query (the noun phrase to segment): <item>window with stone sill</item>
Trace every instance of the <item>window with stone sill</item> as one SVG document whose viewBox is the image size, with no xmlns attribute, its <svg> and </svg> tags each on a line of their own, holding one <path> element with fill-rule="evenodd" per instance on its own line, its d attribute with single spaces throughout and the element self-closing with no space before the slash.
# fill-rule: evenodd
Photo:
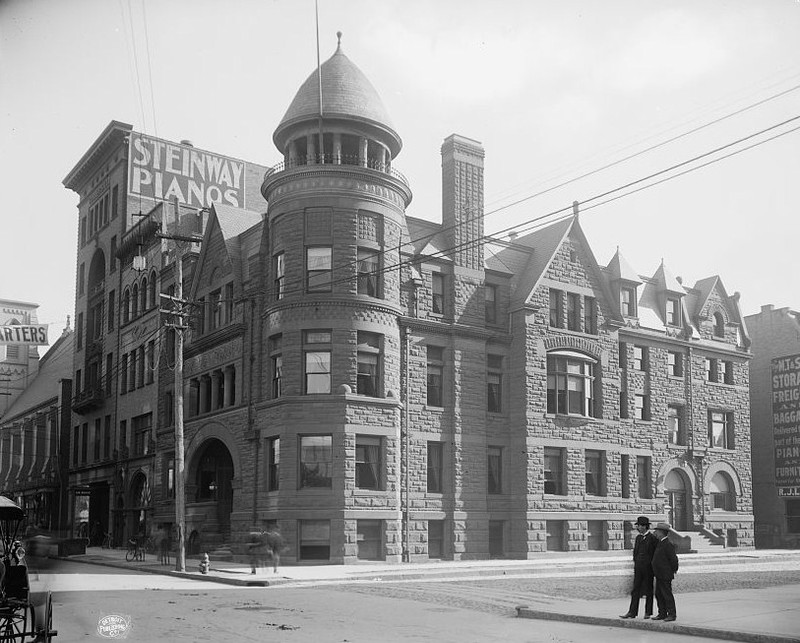
<svg viewBox="0 0 800 643">
<path fill-rule="evenodd" d="M 489 494 L 500 494 L 503 492 L 502 477 L 502 447 L 496 446 L 489 446 L 487 456 L 488 482 L 488 488 L 487 490 Z"/>
<path fill-rule="evenodd" d="M 544 449 L 544 493 L 551 495 L 566 495 L 566 486 L 564 480 L 564 461 L 565 455 L 563 449 L 546 447 Z"/>
<path fill-rule="evenodd" d="M 595 297 L 585 296 L 584 299 L 584 333 L 596 335 L 598 331 L 597 322 L 597 303 Z"/>
<path fill-rule="evenodd" d="M 549 288 L 549 326 L 555 328 L 563 328 L 563 302 L 564 292 L 557 289 Z"/>
<path fill-rule="evenodd" d="M 357 489 L 381 490 L 383 478 L 381 456 L 382 445 L 380 436 L 373 436 L 357 435 L 356 440 L 356 485 Z"/>
<path fill-rule="evenodd" d="M 668 405 L 668 441 L 670 445 L 682 446 L 686 446 L 686 439 L 684 423 L 684 407 L 676 405 Z"/>
<path fill-rule="evenodd" d="M 567 415 L 594 416 L 595 360 L 582 354 L 571 351 L 552 351 L 547 358 L 547 413 Z"/>
<path fill-rule="evenodd" d="M 712 510 L 729 511 L 736 511 L 736 497 L 733 483 L 729 476 L 722 472 L 717 472 L 712 478 L 710 484 L 710 504 Z"/>
<path fill-rule="evenodd" d="M 332 435 L 317 435 L 315 436 L 299 436 L 300 488 L 332 488 Z"/>
<path fill-rule="evenodd" d="M 380 380 L 382 357 L 382 336 L 374 333 L 358 331 L 357 362 L 357 393 L 364 396 L 378 397 L 380 393 Z"/>
<path fill-rule="evenodd" d="M 708 410 L 708 424 L 709 446 L 713 448 L 727 449 L 731 450 L 735 448 L 734 439 L 734 417 L 732 412 Z"/>
<path fill-rule="evenodd" d="M 497 286 L 492 284 L 487 284 L 484 286 L 485 308 L 485 322 L 488 324 L 493 324 L 497 323 Z"/>
<path fill-rule="evenodd" d="M 605 483 L 605 452 L 596 450 L 585 450 L 585 491 L 587 495 L 602 496 L 606 496 Z"/>
<path fill-rule="evenodd" d="M 431 493 L 442 493 L 443 489 L 443 481 L 442 477 L 443 471 L 443 458 L 444 446 L 443 442 L 437 441 L 427 441 L 427 491 Z"/>
<path fill-rule="evenodd" d="M 683 376 L 683 357 L 682 353 L 675 351 L 669 351 L 667 356 L 668 358 L 668 376 L 682 378 Z"/>
<path fill-rule="evenodd" d="M 381 275 L 380 266 L 380 259 L 381 255 L 380 251 L 367 248 L 358 248 L 358 293 L 362 295 L 378 298 L 382 296 L 380 288 L 381 285 L 380 280 Z"/>
<path fill-rule="evenodd" d="M 628 317 L 637 317 L 636 287 L 627 287 L 623 286 L 620 290 L 620 307 L 622 315 Z"/>
<path fill-rule="evenodd" d="M 666 319 L 667 325 L 678 327 L 682 326 L 681 305 L 680 299 L 671 297 L 666 299 Z"/>
<path fill-rule="evenodd" d="M 426 347 L 427 355 L 426 394 L 426 403 L 428 406 L 443 407 L 443 348 L 438 346 L 432 346 L 430 345 Z"/>
<path fill-rule="evenodd" d="M 275 436 L 267 439 L 267 473 L 266 477 L 267 485 L 267 491 L 279 491 L 279 485 L 280 448 L 280 436 Z"/>
<path fill-rule="evenodd" d="M 432 313 L 439 315 L 444 315 L 445 311 L 444 299 L 445 283 L 445 276 L 441 273 L 435 272 L 431 274 L 432 282 Z"/>
<path fill-rule="evenodd" d="M 580 306 L 581 300 L 580 295 L 571 292 L 567 294 L 567 328 L 568 330 L 577 332 L 581 330 L 580 326 L 581 310 Z"/>
<path fill-rule="evenodd" d="M 641 498 L 648 499 L 652 498 L 651 472 L 652 466 L 651 456 L 637 456 L 637 483 L 638 497 Z"/>
<path fill-rule="evenodd" d="M 487 365 L 488 369 L 487 376 L 487 411 L 494 413 L 502 413 L 502 379 L 503 357 L 500 355 L 489 354 L 487 357 Z"/>
</svg>

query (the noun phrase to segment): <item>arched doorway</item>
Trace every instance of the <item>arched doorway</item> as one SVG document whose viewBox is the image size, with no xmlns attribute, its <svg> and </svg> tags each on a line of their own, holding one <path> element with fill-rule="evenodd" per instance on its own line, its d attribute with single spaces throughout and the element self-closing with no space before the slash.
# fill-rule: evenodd
<svg viewBox="0 0 800 643">
<path fill-rule="evenodd" d="M 130 538 L 140 534 L 147 535 L 149 529 L 147 512 L 150 510 L 151 499 L 150 490 L 146 476 L 142 472 L 138 472 L 133 478 L 131 484 L 129 498 L 129 521 L 128 526 Z"/>
<path fill-rule="evenodd" d="M 227 537 L 230 532 L 230 515 L 233 503 L 233 489 L 232 482 L 234 475 L 234 467 L 230 452 L 222 441 L 212 438 L 204 444 L 199 456 L 196 473 L 196 502 L 216 502 L 217 518 L 220 534 Z"/>
<path fill-rule="evenodd" d="M 667 474 L 664 480 L 664 489 L 666 497 L 667 520 L 676 531 L 684 531 L 691 528 L 693 521 L 691 515 L 691 485 L 685 474 L 678 469 L 672 469 Z"/>
</svg>

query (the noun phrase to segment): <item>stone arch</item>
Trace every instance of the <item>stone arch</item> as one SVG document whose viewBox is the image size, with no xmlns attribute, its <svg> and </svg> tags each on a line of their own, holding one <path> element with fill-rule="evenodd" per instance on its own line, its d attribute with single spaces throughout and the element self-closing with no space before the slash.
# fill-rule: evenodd
<svg viewBox="0 0 800 643">
<path fill-rule="evenodd" d="M 706 494 L 710 493 L 711 481 L 716 473 L 724 473 L 729 477 L 733 485 L 734 491 L 737 497 L 741 497 L 742 493 L 742 488 L 740 479 L 734 467 L 726 462 L 717 462 L 712 464 L 706 469 L 703 484 L 703 493 Z"/>
<path fill-rule="evenodd" d="M 668 473 L 674 470 L 680 470 L 683 475 L 685 475 L 690 487 L 693 491 L 701 487 L 698 477 L 694 469 L 685 462 L 677 458 L 671 458 L 662 464 L 656 478 L 656 493 L 662 496 L 665 490 L 664 483 Z"/>
<path fill-rule="evenodd" d="M 89 267 L 89 271 L 87 277 L 87 285 L 90 293 L 92 293 L 94 288 L 105 280 L 106 266 L 105 254 L 102 249 L 98 248 L 94 253 Z"/>
<path fill-rule="evenodd" d="M 555 350 L 562 349 L 580 351 L 600 362 L 603 352 L 599 342 L 585 338 L 569 336 L 557 337 L 546 337 L 542 342 L 542 348 L 545 353 Z"/>
<path fill-rule="evenodd" d="M 656 481 L 657 495 L 665 498 L 665 512 L 667 516 L 667 521 L 678 531 L 684 531 L 694 528 L 693 499 L 696 491 L 699 487 L 696 472 L 684 462 L 674 458 L 665 462 L 660 469 Z"/>
<path fill-rule="evenodd" d="M 187 480 L 192 478 L 188 477 L 193 474 L 196 469 L 197 464 L 197 460 L 203 449 L 204 443 L 211 439 L 217 439 L 227 448 L 233 462 L 235 477 L 239 476 L 241 472 L 241 455 L 238 447 L 229 429 L 220 423 L 213 421 L 203 425 L 186 444 L 185 451 L 187 455 Z"/>
</svg>

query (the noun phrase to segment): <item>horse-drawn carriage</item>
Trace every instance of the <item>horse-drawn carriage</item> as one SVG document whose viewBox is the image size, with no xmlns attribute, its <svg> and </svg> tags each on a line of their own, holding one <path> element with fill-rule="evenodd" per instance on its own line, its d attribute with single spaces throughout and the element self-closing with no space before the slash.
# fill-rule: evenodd
<svg viewBox="0 0 800 643">
<path fill-rule="evenodd" d="M 45 642 L 51 641 L 57 633 L 52 627 L 52 602 L 50 592 L 30 593 L 29 588 L 28 570 L 25 560 L 25 551 L 21 541 L 21 532 L 25 519 L 25 512 L 16 504 L 5 496 L 0 496 L 0 643 L 14 642 L 19 643 L 26 641 Z"/>
</svg>

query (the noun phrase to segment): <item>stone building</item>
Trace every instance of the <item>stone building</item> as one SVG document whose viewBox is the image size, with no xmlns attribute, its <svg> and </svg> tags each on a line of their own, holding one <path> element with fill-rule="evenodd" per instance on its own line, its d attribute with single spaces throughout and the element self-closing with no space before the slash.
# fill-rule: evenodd
<svg viewBox="0 0 800 643">
<path fill-rule="evenodd" d="M 202 243 L 188 258 L 184 294 L 193 312 L 183 354 L 188 552 L 242 553 L 250 532 L 277 525 L 287 541 L 286 562 L 336 562 L 525 557 L 544 550 L 621 549 L 629 544 L 630 525 L 639 514 L 671 521 L 686 548 L 705 540 L 750 548 L 753 542 L 748 383 L 749 344 L 737 303 L 715 276 L 686 288 L 662 263 L 650 277 L 633 271 L 619 252 L 604 266 L 596 261 L 576 214 L 509 241 L 486 239 L 483 220 L 484 150 L 479 142 L 453 134 L 442 145 L 442 223 L 407 216 L 413 193 L 394 163 L 403 145 L 375 88 L 340 48 L 301 85 L 272 137 L 284 161 L 259 176 L 261 198 L 205 205 Z M 116 451 L 101 481 L 121 506 L 115 515 L 131 515 L 120 533 L 144 521 L 168 523 L 174 515 L 174 398 L 169 330 L 159 333 L 151 299 L 131 310 L 153 287 L 170 294 L 171 269 L 135 274 L 136 265 L 166 266 L 170 257 L 156 233 L 169 211 L 179 223 L 193 212 L 191 202 L 170 203 L 163 188 L 138 224 L 127 214 L 116 290 L 122 293 L 113 364 L 120 364 L 115 396 Z M 77 459 L 74 483 L 91 486 L 101 469 Z M 111 405 L 75 421 L 74 438 L 85 439 L 79 426 L 110 412 Z M 131 162 L 128 170 L 147 185 L 148 176 Z M 82 192 L 82 213 L 96 201 Z M 128 197 L 128 212 L 143 197 Z M 77 353 L 76 369 L 89 362 Z"/>
<path fill-rule="evenodd" d="M 800 442 L 800 422 L 794 421 L 776 427 L 773 420 L 773 411 L 784 410 L 784 399 L 789 400 L 785 408 L 796 411 L 800 405 L 800 361 L 794 360 L 786 372 L 795 376 L 789 386 L 773 386 L 773 375 L 780 372 L 777 368 L 773 374 L 773 360 L 800 356 L 800 312 L 787 308 L 776 308 L 772 305 L 763 305 L 759 313 L 744 318 L 752 341 L 752 360 L 750 365 L 753 492 L 755 523 L 755 545 L 761 548 L 800 547 L 800 451 L 797 447 Z M 777 468 L 794 466 L 794 472 L 788 474 L 788 480 L 779 480 Z M 788 397 L 779 394 L 786 389 L 792 394 Z M 791 449 L 778 452 L 779 447 Z M 779 435 L 775 428 L 783 428 Z M 779 477 L 787 479 L 787 473 Z"/>
<path fill-rule="evenodd" d="M 27 525 L 48 530 L 59 530 L 66 520 L 66 494 L 68 469 L 62 454 L 68 452 L 71 411 L 72 362 L 74 334 L 68 327 L 39 360 L 35 375 L 0 420 L 0 490 L 15 500 L 28 514 Z M 20 352 L 36 350 L 19 344 Z"/>
</svg>

